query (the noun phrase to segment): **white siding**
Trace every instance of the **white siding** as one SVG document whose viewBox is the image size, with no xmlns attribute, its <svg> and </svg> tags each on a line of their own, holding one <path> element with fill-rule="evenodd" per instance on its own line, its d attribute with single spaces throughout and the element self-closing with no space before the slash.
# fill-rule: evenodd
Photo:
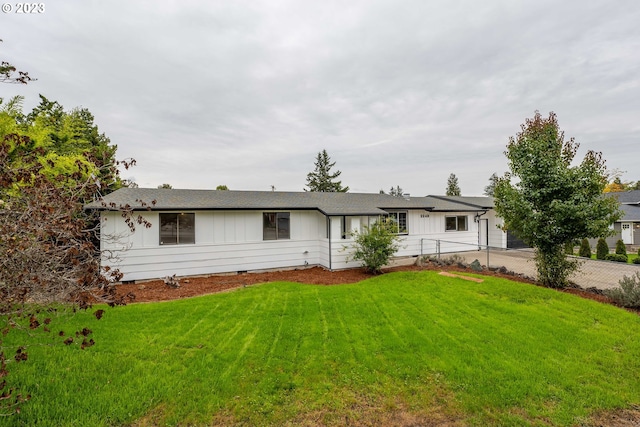
<svg viewBox="0 0 640 427">
<path fill-rule="evenodd" d="M 282 240 L 263 241 L 262 228 L 262 211 L 196 211 L 195 215 L 196 233 L 195 244 L 177 245 L 160 245 L 158 233 L 159 212 L 143 212 L 139 214 L 153 225 L 149 228 L 138 225 L 132 234 L 119 213 L 109 212 L 102 213 L 102 248 L 107 253 L 117 253 L 118 259 L 104 259 L 103 264 L 118 268 L 124 275 L 123 280 L 151 279 L 175 274 L 180 276 L 317 265 L 335 269 L 358 267 L 361 263 L 347 260 L 350 256 L 353 239 L 342 239 L 342 217 L 326 217 L 316 211 L 290 211 L 290 239 Z M 397 256 L 413 256 L 436 253 L 436 241 L 439 241 L 440 253 L 474 250 L 478 249 L 478 224 L 473 220 L 477 212 L 427 212 L 423 210 L 409 210 L 407 218 L 409 235 L 403 235 Z M 491 211 L 482 217 L 488 219 L 490 246 L 506 247 L 506 235 L 495 226 L 501 221 Z M 467 216 L 468 231 L 445 231 L 445 216 Z M 348 217 L 347 226 L 350 230 L 363 231 L 363 227 L 373 223 L 377 217 Z M 331 241 L 327 235 L 327 223 L 331 224 Z"/>
<path fill-rule="evenodd" d="M 175 274 L 179 276 L 302 266 L 320 264 L 328 255 L 328 239 L 323 243 L 320 237 L 326 234 L 325 217 L 316 211 L 291 211 L 290 221 L 291 231 L 290 240 L 262 241 L 262 211 L 199 211 L 195 213 L 196 223 L 196 243 L 183 245 L 160 245 L 158 233 L 159 214 L 155 212 L 145 212 L 141 214 L 153 225 L 149 228 L 138 226 L 132 234 L 119 214 L 110 212 L 103 213 L 103 236 L 102 243 L 103 249 L 117 253 L 118 260 L 104 260 L 103 264 L 118 268 L 124 275 L 123 280 L 136 280 L 156 278 Z M 116 235 L 120 237 L 116 241 L 110 237 Z"/>
</svg>

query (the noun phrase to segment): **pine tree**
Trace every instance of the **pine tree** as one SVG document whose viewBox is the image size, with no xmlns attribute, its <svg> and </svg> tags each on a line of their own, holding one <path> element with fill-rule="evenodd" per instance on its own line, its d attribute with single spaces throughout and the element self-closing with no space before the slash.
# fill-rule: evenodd
<svg viewBox="0 0 640 427">
<path fill-rule="evenodd" d="M 332 174 L 331 169 L 336 163 L 332 162 L 325 149 L 318 153 L 315 163 L 315 170 L 307 175 L 307 185 L 308 189 L 305 188 L 305 191 L 323 192 L 347 192 L 350 187 L 342 187 L 341 181 L 333 181 L 342 174 L 340 170 Z"/>
<path fill-rule="evenodd" d="M 484 189 L 484 195 L 492 197 L 494 196 L 495 188 L 497 184 L 499 178 L 497 174 L 497 173 L 494 172 L 489 179 L 489 183 Z"/>
<path fill-rule="evenodd" d="M 387 194 L 398 197 L 402 197 L 403 195 L 403 190 L 401 187 L 397 186 L 395 187 L 391 187 L 389 193 Z"/>
<path fill-rule="evenodd" d="M 609 253 L 609 248 L 604 238 L 599 238 L 596 248 L 596 258 L 600 260 L 604 260 L 607 254 L 608 256 Z"/>
<path fill-rule="evenodd" d="M 592 253 L 591 252 L 590 243 L 589 245 L 588 239 L 584 238 L 583 238 L 580 246 L 579 253 L 580 257 L 591 258 Z"/>
<path fill-rule="evenodd" d="M 446 195 L 449 196 L 460 196 L 461 194 L 461 190 L 458 183 L 458 179 L 455 174 L 451 173 L 449 177 L 447 182 Z"/>
</svg>

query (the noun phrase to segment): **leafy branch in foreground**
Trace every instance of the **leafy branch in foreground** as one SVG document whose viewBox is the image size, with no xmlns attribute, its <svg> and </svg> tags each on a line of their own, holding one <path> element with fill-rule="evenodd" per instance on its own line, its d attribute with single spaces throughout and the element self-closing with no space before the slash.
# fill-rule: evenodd
<svg viewBox="0 0 640 427">
<path fill-rule="evenodd" d="M 44 148 L 37 146 L 29 137 L 17 134 L 8 134 L 0 139 L 0 328 L 5 335 L 12 329 L 51 332 L 52 303 L 62 303 L 83 309 L 90 308 L 94 302 L 103 302 L 112 306 L 124 304 L 131 296 L 118 296 L 114 284 L 122 277 L 118 270 L 101 269 L 100 262 L 102 255 L 99 246 L 99 222 L 96 212 L 83 210 L 83 204 L 99 195 L 104 188 L 96 174 L 95 162 L 77 160 L 73 173 L 52 176 L 42 172 L 51 163 L 43 160 Z M 8 361 L 22 362 L 29 358 L 25 346 L 9 349 L 0 341 L 0 415 L 19 412 L 20 404 L 29 399 L 6 382 Z M 94 344 L 88 328 L 77 332 L 75 342 L 73 336 L 64 337 L 65 345 L 77 344 L 83 349 Z M 127 217 L 131 228 L 137 224 L 151 226 L 140 216 L 134 219 L 132 209 L 122 209 L 122 214 Z M 13 359 L 7 359 L 6 353 L 14 353 Z M 102 316 L 99 309 L 95 314 L 98 319 Z M 103 167 L 118 167 L 119 163 Z M 110 174 L 118 174 L 114 169 Z"/>
</svg>

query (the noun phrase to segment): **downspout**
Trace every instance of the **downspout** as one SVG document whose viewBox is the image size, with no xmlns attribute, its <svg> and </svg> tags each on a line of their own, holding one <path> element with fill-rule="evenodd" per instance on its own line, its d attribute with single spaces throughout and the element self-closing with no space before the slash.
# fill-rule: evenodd
<svg viewBox="0 0 640 427">
<path fill-rule="evenodd" d="M 331 217 L 327 215 L 328 231 L 328 240 L 329 260 L 329 270 L 332 271 L 332 247 L 331 243 L 332 239 L 331 226 Z"/>
<path fill-rule="evenodd" d="M 480 226 L 480 218 L 485 215 L 486 215 L 488 211 L 486 210 L 485 210 L 480 213 L 477 212 L 474 218 L 474 223 L 475 221 L 478 225 L 478 238 L 477 236 L 478 242 L 478 246 L 480 247 L 481 246 L 480 235 L 481 237 Z M 487 226 L 487 231 L 486 229 L 487 237 L 487 247 L 488 245 L 488 223 Z"/>
</svg>

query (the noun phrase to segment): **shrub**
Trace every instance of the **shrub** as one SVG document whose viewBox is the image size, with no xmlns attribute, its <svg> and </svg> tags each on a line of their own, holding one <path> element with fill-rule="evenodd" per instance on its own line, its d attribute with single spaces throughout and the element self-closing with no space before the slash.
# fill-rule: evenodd
<svg viewBox="0 0 640 427">
<path fill-rule="evenodd" d="M 575 243 L 573 242 L 566 242 L 564 246 L 564 250 L 565 254 L 570 255 L 574 255 L 574 249 Z"/>
<path fill-rule="evenodd" d="M 400 247 L 398 243 L 401 238 L 393 232 L 398 228 L 392 219 L 384 219 L 377 221 L 369 227 L 364 227 L 363 233 L 357 232 L 353 232 L 354 244 L 354 253 L 347 259 L 362 261 L 366 271 L 376 274 L 380 273 L 383 266 L 387 264 L 390 259 Z"/>
<path fill-rule="evenodd" d="M 632 262 L 635 264 L 640 264 L 640 254 L 639 257 L 634 259 Z"/>
<path fill-rule="evenodd" d="M 628 260 L 627 255 L 619 254 L 607 254 L 605 258 L 605 260 L 610 261 L 620 262 L 627 263 Z"/>
<path fill-rule="evenodd" d="M 592 256 L 590 245 L 587 239 L 583 238 L 581 242 L 580 248 L 579 251 L 579 256 L 587 258 L 591 258 L 591 254 Z"/>
<path fill-rule="evenodd" d="M 623 241 L 622 240 L 618 240 L 616 243 L 616 247 L 615 252 L 616 254 L 627 255 L 626 248 L 626 247 Z"/>
<path fill-rule="evenodd" d="M 600 238 L 597 243 L 596 250 L 596 258 L 600 260 L 604 260 L 607 254 L 608 256 L 609 252 L 609 248 L 604 238 Z"/>
<path fill-rule="evenodd" d="M 634 308 L 640 308 L 640 272 L 636 272 L 635 274 L 629 277 L 625 275 L 623 277 L 619 282 L 620 287 L 612 289 L 605 290 L 604 294 L 610 298 L 617 304 L 623 307 Z"/>
</svg>

